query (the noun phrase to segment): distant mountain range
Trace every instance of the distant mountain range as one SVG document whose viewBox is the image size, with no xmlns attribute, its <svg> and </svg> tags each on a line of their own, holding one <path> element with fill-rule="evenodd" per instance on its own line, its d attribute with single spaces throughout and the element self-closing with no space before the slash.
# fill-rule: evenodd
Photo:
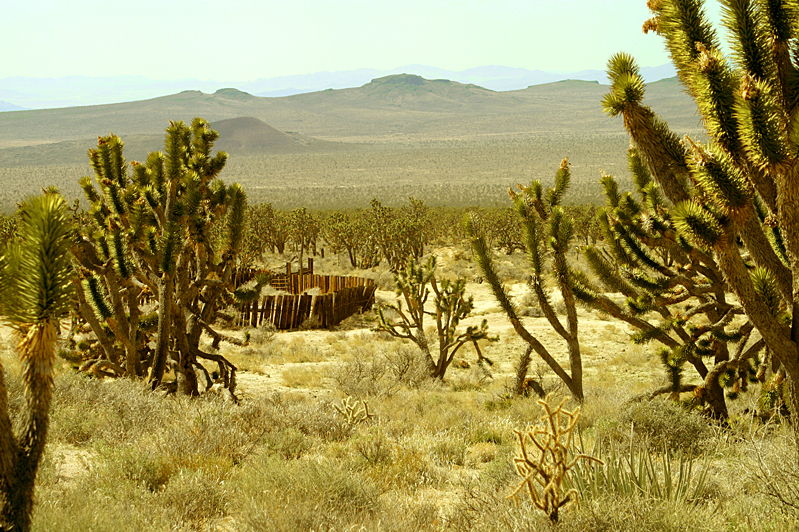
<svg viewBox="0 0 799 532">
<path fill-rule="evenodd" d="M 127 161 L 144 161 L 148 153 L 163 148 L 163 131 L 169 120 L 189 121 L 201 115 L 221 134 L 215 147 L 232 155 L 224 179 L 241 183 L 253 203 L 270 202 L 282 210 L 304 206 L 321 209 L 363 207 L 373 198 L 382 198 L 396 206 L 412 196 L 435 205 L 491 205 L 507 200 L 507 187 L 534 179 L 549 179 L 564 157 L 571 160 L 574 182 L 568 201 L 601 201 L 601 189 L 597 180 L 603 171 L 620 177 L 622 185 L 629 183 L 626 154 L 629 141 L 621 119 L 607 117 L 600 102 L 610 88 L 595 81 L 569 80 L 537 85 L 514 91 L 492 91 L 475 84 L 402 74 L 378 77 L 358 88 L 333 89 L 282 97 L 259 97 L 232 87 L 209 93 L 193 90 L 145 100 L 113 104 L 7 112 L 0 113 L 0 212 L 9 212 L 22 197 L 39 192 L 42 186 L 55 185 L 70 198 L 81 197 L 78 178 L 89 173 L 86 151 L 97 143 L 97 136 L 114 133 L 123 137 Z M 675 77 L 646 84 L 645 103 L 667 121 L 676 134 L 702 138 L 704 131 L 694 103 Z"/>
<path fill-rule="evenodd" d="M 422 65 L 407 65 L 389 70 L 364 69 L 256 79 L 248 82 L 188 79 L 174 80 L 154 80 L 141 76 L 92 77 L 74 76 L 55 78 L 10 77 L 0 79 L 0 112 L 24 109 L 41 109 L 106 104 L 143 100 L 190 90 L 212 93 L 219 89 L 233 87 L 256 96 L 280 97 L 325 90 L 359 87 L 374 79 L 396 74 L 413 74 L 429 79 L 446 79 L 464 84 L 473 84 L 494 91 L 507 91 L 523 89 L 529 86 L 569 79 L 606 83 L 606 73 L 601 70 L 588 70 L 576 72 L 555 72 L 498 66 L 486 66 L 460 71 L 453 71 Z M 647 83 L 675 76 L 673 65 L 668 64 L 657 67 L 642 67 L 642 74 Z"/>
<path fill-rule="evenodd" d="M 127 136 L 160 134 L 168 119 L 190 121 L 198 115 L 215 122 L 233 118 L 253 117 L 289 135 L 295 133 L 325 141 L 346 142 L 394 141 L 398 139 L 442 139 L 537 133 L 595 134 L 610 131 L 620 134 L 624 131 L 620 121 L 608 119 L 602 111 L 601 100 L 609 88 L 594 81 L 571 80 L 538 85 L 515 91 L 491 91 L 480 86 L 442 79 L 430 80 L 415 75 L 402 74 L 377 78 L 357 88 L 333 89 L 282 97 L 260 97 L 232 88 L 220 89 L 210 94 L 199 91 L 187 91 L 151 99 L 124 103 L 0 113 L 0 148 L 87 139 L 111 132 Z M 689 132 L 700 126 L 692 101 L 683 91 L 675 77 L 647 84 L 647 101 L 679 131 Z"/>
<path fill-rule="evenodd" d="M 0 112 L 5 111 L 25 110 L 26 108 L 16 105 L 10 103 L 5 101 L 0 100 Z"/>
</svg>

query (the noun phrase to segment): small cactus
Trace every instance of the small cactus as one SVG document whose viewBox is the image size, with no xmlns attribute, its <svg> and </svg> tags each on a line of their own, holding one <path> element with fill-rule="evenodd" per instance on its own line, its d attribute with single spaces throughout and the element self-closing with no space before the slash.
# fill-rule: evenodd
<svg viewBox="0 0 799 532">
<path fill-rule="evenodd" d="M 578 406 L 573 412 L 563 408 L 568 399 L 564 399 L 555 407 L 552 403 L 552 393 L 544 399 L 538 401 L 544 411 L 537 426 L 529 426 L 523 431 L 514 430 L 519 440 L 519 454 L 513 459 L 517 474 L 524 479 L 508 498 L 512 498 L 518 503 L 522 493 L 526 492 L 534 505 L 545 513 L 553 523 L 558 523 L 560 510 L 576 502 L 578 494 L 575 489 L 564 491 L 564 481 L 571 470 L 580 459 L 595 461 L 601 464 L 601 460 L 588 455 L 573 453 L 573 432 L 580 415 Z"/>
<path fill-rule="evenodd" d="M 374 418 L 374 414 L 370 413 L 368 409 L 368 404 L 366 400 L 354 400 L 348 396 L 347 398 L 343 399 L 340 405 L 334 403 L 333 406 L 345 419 L 348 425 L 353 426 L 363 422 L 366 422 Z"/>
</svg>

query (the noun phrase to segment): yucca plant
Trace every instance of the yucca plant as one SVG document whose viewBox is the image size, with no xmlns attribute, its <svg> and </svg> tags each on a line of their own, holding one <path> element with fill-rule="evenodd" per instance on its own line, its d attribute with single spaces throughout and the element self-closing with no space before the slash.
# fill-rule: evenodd
<svg viewBox="0 0 799 532">
<path fill-rule="evenodd" d="M 49 193 L 23 202 L 18 213 L 18 237 L 10 242 L 0 257 L 0 315 L 17 333 L 17 353 L 21 360 L 24 401 L 14 431 L 9 412 L 3 372 L 0 366 L 0 530 L 26 531 L 30 529 L 35 477 L 46 441 L 53 384 L 53 367 L 56 343 L 60 330 L 60 320 L 68 315 L 73 305 L 73 273 L 69 254 L 71 226 L 64 200 L 59 194 Z"/>
<path fill-rule="evenodd" d="M 611 495 L 657 499 L 677 504 L 696 503 L 706 498 L 709 490 L 708 481 L 709 465 L 707 456 L 703 459 L 685 455 L 681 450 L 676 453 L 669 451 L 668 446 L 664 443 L 663 449 L 653 449 L 648 441 L 636 442 L 631 437 L 629 447 L 622 449 L 612 443 L 604 445 L 599 438 L 590 454 L 599 460 L 578 462 L 570 471 L 565 483 L 567 487 L 573 489 L 586 499 L 596 498 Z M 581 438 L 580 449 L 584 449 Z"/>
<path fill-rule="evenodd" d="M 191 395 L 198 394 L 197 370 L 204 375 L 207 388 L 213 381 L 198 359 L 216 362 L 225 387 L 234 392 L 236 368 L 221 355 L 202 351 L 199 347 L 200 334 L 206 330 L 217 343 L 224 337 L 211 328 L 218 308 L 232 297 L 233 273 L 241 247 L 246 207 L 246 195 L 239 185 L 226 186 L 218 177 L 228 157 L 225 152 L 211 153 L 218 135 L 205 120 L 197 118 L 188 126 L 181 122 L 171 123 L 166 132 L 164 152 L 150 153 L 145 163 L 132 163 L 132 172 L 124 158 L 122 140 L 114 135 L 99 139 L 97 148 L 88 152 L 95 173 L 94 182 L 88 176 L 79 181 L 90 204 L 90 223 L 80 226 L 80 238 L 71 249 L 81 268 L 81 288 L 78 292 L 80 310 L 102 347 L 101 358 L 90 358 L 83 366 L 84 370 L 136 377 L 148 374 L 153 388 L 160 386 L 167 366 L 175 370 L 178 391 Z M 147 306 L 151 300 L 157 304 L 155 310 Z"/>
<path fill-rule="evenodd" d="M 513 300 L 500 279 L 484 234 L 479 231 L 479 220 L 472 214 L 466 220 L 466 229 L 479 266 L 494 295 L 517 333 L 527 346 L 516 367 L 515 395 L 521 395 L 525 392 L 527 372 L 533 351 L 549 366 L 577 400 L 583 401 L 582 370 L 582 361 L 580 352 L 575 294 L 575 285 L 585 281 L 577 277 L 567 263 L 566 256 L 573 239 L 573 224 L 559 204 L 570 184 L 571 175 L 568 160 L 564 159 L 556 173 L 555 187 L 544 190 L 540 181 L 533 181 L 530 186 L 519 185 L 520 192 L 509 191 L 516 210 L 517 222 L 521 227 L 530 266 L 531 288 L 546 319 L 567 344 L 569 360 L 569 371 L 562 367 L 545 346 L 522 323 L 517 303 Z M 546 287 L 547 279 L 551 276 L 561 294 L 566 311 L 566 324 L 562 322 L 555 310 Z"/>
<path fill-rule="evenodd" d="M 799 121 L 799 69 L 794 47 L 799 30 L 797 5 L 791 1 L 730 0 L 722 3 L 723 18 L 733 53 L 731 63 L 723 52 L 717 33 L 706 17 L 702 0 L 659 0 L 648 3 L 655 16 L 643 27 L 662 36 L 680 79 L 695 102 L 709 138 L 707 143 L 687 138 L 682 141 L 643 102 L 643 84 L 633 58 L 623 53 L 612 58 L 609 71 L 613 89 L 603 102 L 610 115 L 621 115 L 632 141 L 668 200 L 675 204 L 674 225 L 682 237 L 712 257 L 771 354 L 783 368 L 792 391 L 790 410 L 799 436 L 799 293 L 795 288 L 799 269 L 799 204 L 794 200 L 799 186 L 799 150 L 797 145 Z"/>
</svg>

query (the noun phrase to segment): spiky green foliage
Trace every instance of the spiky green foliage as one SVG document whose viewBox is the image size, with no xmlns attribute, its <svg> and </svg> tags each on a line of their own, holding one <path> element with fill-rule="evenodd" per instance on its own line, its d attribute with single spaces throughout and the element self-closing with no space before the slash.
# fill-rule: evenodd
<svg viewBox="0 0 799 532">
<path fill-rule="evenodd" d="M 188 126 L 181 122 L 171 123 L 166 131 L 164 151 L 149 154 L 145 163 L 134 162 L 130 173 L 124 157 L 122 139 L 113 135 L 99 139 L 97 148 L 88 152 L 95 173 L 93 185 L 90 178 L 83 178 L 80 183 L 90 204 L 93 223 L 80 226 L 81 238 L 71 249 L 83 272 L 83 289 L 79 294 L 81 311 L 94 330 L 103 349 L 102 356 L 115 365 L 115 371 L 141 377 L 152 366 L 151 378 L 154 386 L 160 385 L 168 349 L 176 350 L 179 356 L 178 375 L 182 393 L 197 394 L 198 382 L 194 371 L 199 356 L 217 362 L 230 390 L 235 387 L 234 367 L 222 357 L 202 352 L 198 347 L 200 332 L 209 329 L 218 308 L 232 297 L 232 275 L 242 245 L 247 196 L 238 184 L 227 187 L 217 178 L 227 159 L 225 152 L 212 153 L 213 145 L 218 136 L 203 119 L 197 118 Z M 158 306 L 158 325 L 153 329 L 152 316 L 142 307 L 154 298 Z M 109 259 L 113 268 L 104 267 Z M 83 365 L 91 371 L 91 362 Z"/>
<path fill-rule="evenodd" d="M 233 254 L 238 253 L 241 247 L 243 236 L 245 222 L 246 202 L 246 194 L 241 186 L 237 184 L 233 184 L 228 190 L 229 205 L 228 210 L 227 225 L 227 252 Z"/>
<path fill-rule="evenodd" d="M 779 288 L 772 272 L 759 266 L 750 272 L 754 289 L 758 296 L 769 311 L 772 316 L 779 319 L 784 319 L 785 315 L 785 303 L 779 292 Z"/>
<path fill-rule="evenodd" d="M 69 257 L 69 224 L 64 199 L 59 195 L 47 194 L 27 200 L 19 212 L 18 240 L 9 247 L 1 262 L 3 279 L 0 285 L 3 300 L 2 309 L 6 318 L 14 327 L 23 328 L 32 323 L 60 319 L 68 312 L 72 303 L 72 270 Z"/>
<path fill-rule="evenodd" d="M 19 235 L 0 256 L 0 317 L 19 332 L 20 338 L 17 349 L 21 361 L 24 398 L 17 424 L 12 429 L 2 368 L 0 365 L 0 529 L 27 532 L 30 528 L 35 478 L 46 440 L 53 383 L 53 365 L 56 341 L 61 318 L 66 317 L 73 305 L 73 271 L 69 256 L 70 223 L 64 200 L 59 194 L 49 191 L 42 196 L 29 199 L 21 205 L 18 213 Z"/>
<path fill-rule="evenodd" d="M 479 363 L 490 362 L 482 357 L 477 342 L 489 338 L 487 320 L 482 320 L 481 326 L 468 326 L 465 331 L 459 329 L 460 322 L 470 314 L 473 309 L 473 298 L 465 296 L 466 280 L 461 277 L 453 281 L 445 279 L 440 281 L 436 277 L 436 257 L 431 255 L 423 265 L 411 259 L 406 268 L 395 275 L 396 295 L 396 303 L 386 305 L 378 309 L 378 331 L 384 331 L 395 337 L 411 340 L 422 350 L 427 361 L 429 373 L 432 378 L 442 379 L 453 360 L 455 355 L 463 345 L 471 343 L 477 352 Z M 437 336 L 438 353 L 435 359 L 425 331 L 425 316 L 431 316 L 435 319 Z M 433 310 L 426 310 L 425 306 L 431 293 L 434 297 L 432 302 Z"/>
<path fill-rule="evenodd" d="M 646 30 L 655 29 L 664 39 L 681 81 L 696 104 L 710 141 L 705 145 L 687 138 L 682 146 L 675 145 L 676 136 L 638 98 L 629 97 L 624 105 L 617 104 L 629 81 L 620 73 L 632 71 L 627 58 L 613 57 L 608 66 L 613 89 L 608 99 L 608 112 L 622 115 L 632 142 L 667 199 L 679 206 L 672 212 L 675 252 L 688 253 L 691 260 L 683 263 L 683 272 L 704 275 L 711 282 L 699 293 L 707 295 L 734 292 L 749 321 L 736 329 L 717 326 L 724 320 L 685 329 L 693 339 L 697 332 L 707 335 L 685 352 L 688 362 L 707 353 L 719 353 L 717 346 L 740 337 L 735 356 L 716 358 L 707 378 L 728 382 L 729 376 L 744 373 L 758 347 L 767 346 L 795 390 L 799 381 L 799 302 L 794 292 L 794 277 L 799 274 L 799 205 L 795 199 L 799 183 L 797 120 L 799 109 L 799 74 L 795 62 L 795 44 L 799 29 L 794 2 L 742 0 L 723 0 L 723 21 L 728 33 L 733 62 L 728 61 L 701 0 L 662 0 L 648 3 L 656 16 L 645 25 Z M 793 395 L 791 409 L 799 423 L 799 394 Z M 763 339 L 743 346 L 755 327 Z M 701 313 L 689 310 L 686 315 L 695 316 Z M 706 308 L 702 302 L 694 308 Z M 787 318 L 792 327 L 784 327 Z"/>
<path fill-rule="evenodd" d="M 672 214 L 676 229 L 685 237 L 697 246 L 711 252 L 716 245 L 725 245 L 724 238 L 725 232 L 723 226 L 713 213 L 704 206 L 694 201 L 689 201 L 678 204 Z"/>
<path fill-rule="evenodd" d="M 728 285 L 709 251 L 724 235 L 719 223 L 715 224 L 716 240 L 710 242 L 707 234 L 714 232 L 702 227 L 701 223 L 711 224 L 715 219 L 710 212 L 694 202 L 686 201 L 674 208 L 660 199 L 660 190 L 636 148 L 628 150 L 629 165 L 640 201 L 629 193 L 619 194 L 616 182 L 611 176 L 603 175 L 601 180 L 607 192 L 607 205 L 600 215 L 606 238 L 604 245 L 585 247 L 584 255 L 593 275 L 601 284 L 601 289 L 588 284 L 589 290 L 576 293 L 587 305 L 627 322 L 635 328 L 630 341 L 639 344 L 655 342 L 660 344 L 668 381 L 672 384 L 660 390 L 665 393 L 692 390 L 691 386 L 682 382 L 685 362 L 692 365 L 703 382 L 700 394 L 713 417 L 723 418 L 727 415 L 723 390 L 713 368 L 716 364 L 726 364 L 731 358 L 729 346 L 735 346 L 737 354 L 742 356 L 744 344 L 750 337 L 740 334 L 740 317 L 733 324 L 733 319 L 744 311 L 726 298 Z M 622 306 L 600 293 L 617 292 L 627 297 Z M 731 389 L 739 381 L 731 380 L 728 384 Z M 746 352 L 750 359 L 756 352 Z"/>
<path fill-rule="evenodd" d="M 517 369 L 515 390 L 520 396 L 523 392 L 531 351 L 535 351 L 541 358 L 560 378 L 578 400 L 582 400 L 582 366 L 579 345 L 577 315 L 575 304 L 575 292 L 583 293 L 588 297 L 591 292 L 583 275 L 575 277 L 566 260 L 566 254 L 570 248 L 574 233 L 574 226 L 571 219 L 559 204 L 570 183 L 569 161 L 564 159 L 555 174 L 555 186 L 544 192 L 540 181 L 535 181 L 529 186 L 519 186 L 520 192 L 510 192 L 517 215 L 517 223 L 521 228 L 531 270 L 531 287 L 542 311 L 555 330 L 566 342 L 569 354 L 569 373 L 556 361 L 549 351 L 521 322 L 519 310 L 499 278 L 485 235 L 479 231 L 480 224 L 473 213 L 467 217 L 465 224 L 478 265 L 497 300 L 517 333 L 530 346 L 521 359 Z M 550 274 L 561 294 L 566 309 L 565 324 L 559 318 L 550 299 L 546 286 L 546 279 Z"/>
<path fill-rule="evenodd" d="M 86 299 L 100 321 L 113 317 L 113 310 L 109 302 L 102 277 L 98 275 L 92 275 L 82 281 L 82 285 Z"/>
</svg>

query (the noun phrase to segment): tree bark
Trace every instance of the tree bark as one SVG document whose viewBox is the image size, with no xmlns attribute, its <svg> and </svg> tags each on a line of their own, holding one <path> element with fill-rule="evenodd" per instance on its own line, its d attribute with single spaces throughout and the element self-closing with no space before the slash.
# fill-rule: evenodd
<svg viewBox="0 0 799 532">
<path fill-rule="evenodd" d="M 528 345 L 528 346 L 520 357 L 518 364 L 515 370 L 516 373 L 515 377 L 514 394 L 516 397 L 520 397 L 524 395 L 526 378 L 531 360 L 531 357 L 533 349 L 532 345 Z"/>
<path fill-rule="evenodd" d="M 159 314 L 156 345 L 153 364 L 150 379 L 150 385 L 153 390 L 157 388 L 161 385 L 165 369 L 168 354 L 171 326 L 171 311 L 173 296 L 173 289 L 174 281 L 170 275 L 164 273 L 158 282 Z"/>
</svg>

